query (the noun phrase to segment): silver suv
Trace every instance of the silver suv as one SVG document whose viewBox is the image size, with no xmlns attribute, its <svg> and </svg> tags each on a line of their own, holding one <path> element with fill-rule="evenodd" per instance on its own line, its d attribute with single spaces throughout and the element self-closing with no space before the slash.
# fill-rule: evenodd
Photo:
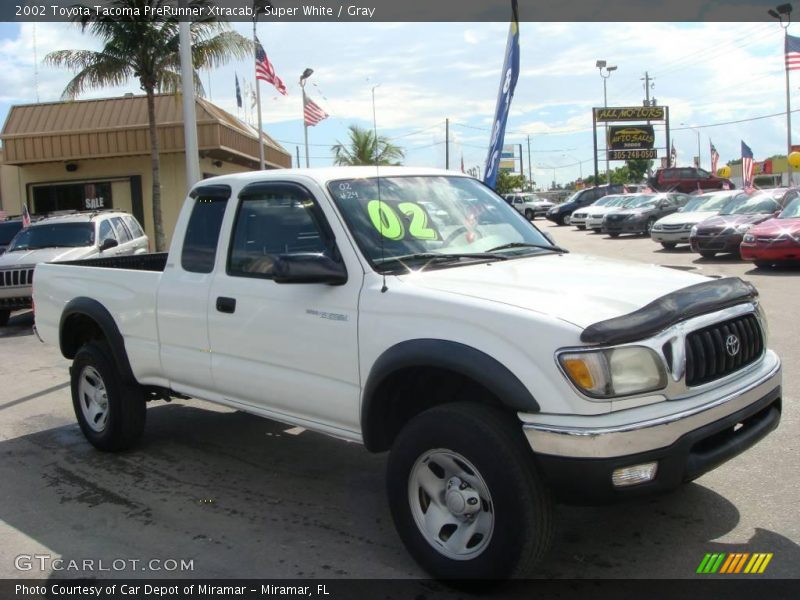
<svg viewBox="0 0 800 600">
<path fill-rule="evenodd" d="M 504 196 L 506 202 L 512 206 L 529 220 L 533 220 L 538 216 L 544 216 L 550 208 L 556 205 L 545 198 L 532 193 L 513 193 Z"/>
<path fill-rule="evenodd" d="M 41 219 L 22 229 L 11 240 L 5 252 L 0 257 L 0 326 L 6 324 L 12 310 L 31 307 L 31 287 L 35 265 L 44 262 L 62 262 L 90 258 L 148 253 L 148 239 L 138 221 L 129 214 L 118 211 L 94 211 L 90 212 L 78 212 Z"/>
</svg>

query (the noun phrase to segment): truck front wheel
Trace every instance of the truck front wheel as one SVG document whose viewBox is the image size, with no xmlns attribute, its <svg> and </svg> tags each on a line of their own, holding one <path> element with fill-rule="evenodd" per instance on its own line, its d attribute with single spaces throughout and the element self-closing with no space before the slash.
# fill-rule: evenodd
<svg viewBox="0 0 800 600">
<path fill-rule="evenodd" d="M 111 349 L 105 341 L 93 341 L 82 346 L 74 358 L 71 374 L 71 388 L 74 411 L 82 432 L 91 444 L 102 451 L 117 451 L 130 448 L 139 440 L 144 430 L 146 411 L 146 403 L 140 389 L 125 382 L 121 378 L 111 357 Z"/>
<path fill-rule="evenodd" d="M 547 551 L 552 537 L 552 499 L 538 477 L 531 450 L 523 437 L 520 424 L 513 416 L 491 406 L 468 403 L 458 403 L 435 407 L 413 418 L 399 434 L 392 448 L 387 467 L 387 489 L 392 516 L 399 534 L 410 553 L 425 570 L 435 577 L 443 579 L 492 579 L 526 575 Z"/>
</svg>

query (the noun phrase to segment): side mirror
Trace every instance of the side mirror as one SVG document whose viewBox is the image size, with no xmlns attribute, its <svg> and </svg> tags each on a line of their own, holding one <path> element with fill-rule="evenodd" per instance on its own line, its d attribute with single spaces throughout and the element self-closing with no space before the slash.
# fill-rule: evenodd
<svg viewBox="0 0 800 600">
<path fill-rule="evenodd" d="M 99 251 L 102 252 L 118 246 L 119 244 L 117 240 L 112 238 L 106 238 L 101 244 Z"/>
<path fill-rule="evenodd" d="M 322 253 L 299 253 L 278 256 L 273 267 L 273 280 L 277 283 L 321 283 L 331 285 L 341 285 L 347 282 L 347 272 L 343 263 L 335 261 Z"/>
</svg>

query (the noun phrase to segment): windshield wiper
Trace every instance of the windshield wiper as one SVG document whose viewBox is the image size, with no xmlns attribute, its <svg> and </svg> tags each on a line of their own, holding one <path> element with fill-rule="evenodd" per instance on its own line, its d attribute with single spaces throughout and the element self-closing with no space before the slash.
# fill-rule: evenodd
<svg viewBox="0 0 800 600">
<path fill-rule="evenodd" d="M 501 260 L 507 260 L 508 257 L 485 252 L 467 253 L 437 253 L 429 252 L 427 253 L 416 253 L 379 259 L 375 261 L 378 265 L 383 265 L 387 263 L 403 263 L 413 261 L 423 260 L 432 263 L 438 264 L 458 261 L 462 259 L 467 259 L 490 260 L 494 261 Z"/>
<path fill-rule="evenodd" d="M 554 245 L 547 245 L 530 243 L 520 242 L 511 242 L 491 249 L 486 252 L 490 253 L 507 249 L 520 248 L 535 248 L 561 253 L 570 253 L 567 249 Z"/>
</svg>

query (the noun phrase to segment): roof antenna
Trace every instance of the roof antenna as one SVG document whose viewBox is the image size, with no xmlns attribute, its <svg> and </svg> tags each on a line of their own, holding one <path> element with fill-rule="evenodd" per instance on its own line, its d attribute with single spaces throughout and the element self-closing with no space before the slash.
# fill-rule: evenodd
<svg viewBox="0 0 800 600">
<path fill-rule="evenodd" d="M 373 128 L 375 144 L 374 154 L 376 170 L 377 191 L 379 206 L 382 206 L 381 191 L 381 186 L 379 170 L 379 154 L 376 113 L 375 96 L 375 89 L 381 85 L 379 84 L 372 87 Z M 381 215 L 380 220 L 380 227 L 379 231 L 380 237 L 381 259 L 381 264 L 383 264 L 385 259 L 385 254 L 383 228 L 383 218 L 382 211 L 380 211 Z M 382 273 L 382 282 L 381 293 L 385 293 L 388 289 L 386 282 L 386 275 L 385 270 Z"/>
</svg>

